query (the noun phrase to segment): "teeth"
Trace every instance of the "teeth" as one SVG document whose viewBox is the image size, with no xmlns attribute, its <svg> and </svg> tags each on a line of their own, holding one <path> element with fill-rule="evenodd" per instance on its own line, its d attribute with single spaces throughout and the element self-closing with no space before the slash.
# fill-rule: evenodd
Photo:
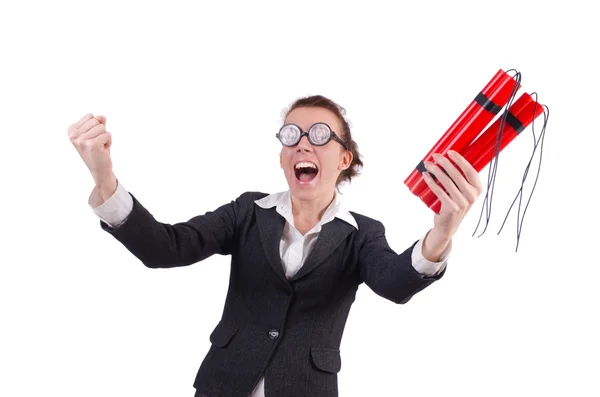
<svg viewBox="0 0 600 397">
<path fill-rule="evenodd" d="M 317 169 L 316 165 L 310 162 L 299 162 L 301 163 L 297 163 L 295 167 L 296 169 L 303 168 L 313 168 Z"/>
</svg>

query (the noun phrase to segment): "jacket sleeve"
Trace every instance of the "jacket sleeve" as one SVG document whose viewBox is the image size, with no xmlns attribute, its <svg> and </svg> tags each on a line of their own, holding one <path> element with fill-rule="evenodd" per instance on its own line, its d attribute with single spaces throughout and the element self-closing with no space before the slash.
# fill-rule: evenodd
<svg viewBox="0 0 600 397">
<path fill-rule="evenodd" d="M 133 200 L 133 208 L 125 221 L 115 229 L 102 220 L 99 221 L 102 229 L 110 234 L 123 245 L 146 266 L 152 268 L 165 268 L 190 265 L 207 258 L 215 254 L 226 255 L 230 254 L 236 237 L 236 226 L 246 207 L 252 203 L 247 193 L 243 194 L 235 200 L 216 209 L 194 217 L 185 222 L 170 224 L 157 221 L 153 216 L 132 194 L 128 192 Z"/>
<path fill-rule="evenodd" d="M 421 275 L 412 264 L 412 252 L 418 241 L 416 241 L 402 253 L 398 254 L 390 247 L 386 239 L 384 226 L 380 221 L 375 221 L 365 242 L 359 250 L 359 267 L 362 281 L 378 295 L 398 304 L 407 303 L 414 295 L 442 277 L 446 269 L 434 276 Z"/>
</svg>

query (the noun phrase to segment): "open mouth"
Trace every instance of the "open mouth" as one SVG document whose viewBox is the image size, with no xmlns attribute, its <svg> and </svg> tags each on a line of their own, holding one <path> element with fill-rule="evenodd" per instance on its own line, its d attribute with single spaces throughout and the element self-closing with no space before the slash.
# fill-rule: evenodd
<svg viewBox="0 0 600 397">
<path fill-rule="evenodd" d="M 296 178 L 302 183 L 310 183 L 317 175 L 319 171 L 317 167 L 314 163 L 308 162 L 301 162 L 296 164 L 295 169 L 294 168 Z"/>
</svg>

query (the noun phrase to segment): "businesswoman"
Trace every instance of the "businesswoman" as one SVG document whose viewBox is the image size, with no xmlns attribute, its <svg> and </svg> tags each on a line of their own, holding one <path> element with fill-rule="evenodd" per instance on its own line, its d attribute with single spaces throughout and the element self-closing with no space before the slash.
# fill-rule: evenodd
<svg viewBox="0 0 600 397">
<path fill-rule="evenodd" d="M 341 183 L 352 179 L 363 164 L 341 106 L 321 95 L 298 99 L 287 111 L 283 125 L 276 135 L 281 143 L 280 164 L 289 187 L 286 191 L 272 194 L 247 192 L 214 210 L 176 224 L 160 223 L 114 175 L 110 158 L 111 134 L 106 132 L 106 117 L 88 114 L 68 128 L 68 135 L 96 181 L 88 202 L 100 219 L 100 227 L 122 244 L 148 268 L 162 268 L 191 265 L 215 254 L 231 256 L 230 281 L 222 316 L 210 336 L 211 345 L 201 364 L 194 382 L 197 397 L 338 397 L 337 373 L 341 370 L 340 344 L 344 327 L 358 288 L 363 282 L 382 297 L 401 304 L 443 276 L 450 251 L 452 237 L 482 190 L 477 171 L 459 154 L 449 153 L 450 160 L 436 155 L 435 164 L 426 164 L 425 180 L 442 202 L 441 212 L 433 217 L 433 227 L 399 254 L 389 247 L 382 222 L 345 209 L 336 188 Z"/>
</svg>

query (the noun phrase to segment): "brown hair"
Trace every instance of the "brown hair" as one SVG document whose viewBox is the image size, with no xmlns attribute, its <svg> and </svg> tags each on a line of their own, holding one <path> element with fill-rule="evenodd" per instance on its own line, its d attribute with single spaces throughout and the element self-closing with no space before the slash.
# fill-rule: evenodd
<svg viewBox="0 0 600 397">
<path fill-rule="evenodd" d="M 357 144 L 352 138 L 349 123 L 345 118 L 346 110 L 341 106 L 330 99 L 320 95 L 314 95 L 297 99 L 282 115 L 284 120 L 290 112 L 299 107 L 317 107 L 326 109 L 332 112 L 339 120 L 341 125 L 342 131 L 336 132 L 346 145 L 352 154 L 352 161 L 349 167 L 341 172 L 336 182 L 336 186 L 345 181 L 350 182 L 352 178 L 358 175 L 363 166 L 362 157 L 359 152 Z"/>
</svg>

